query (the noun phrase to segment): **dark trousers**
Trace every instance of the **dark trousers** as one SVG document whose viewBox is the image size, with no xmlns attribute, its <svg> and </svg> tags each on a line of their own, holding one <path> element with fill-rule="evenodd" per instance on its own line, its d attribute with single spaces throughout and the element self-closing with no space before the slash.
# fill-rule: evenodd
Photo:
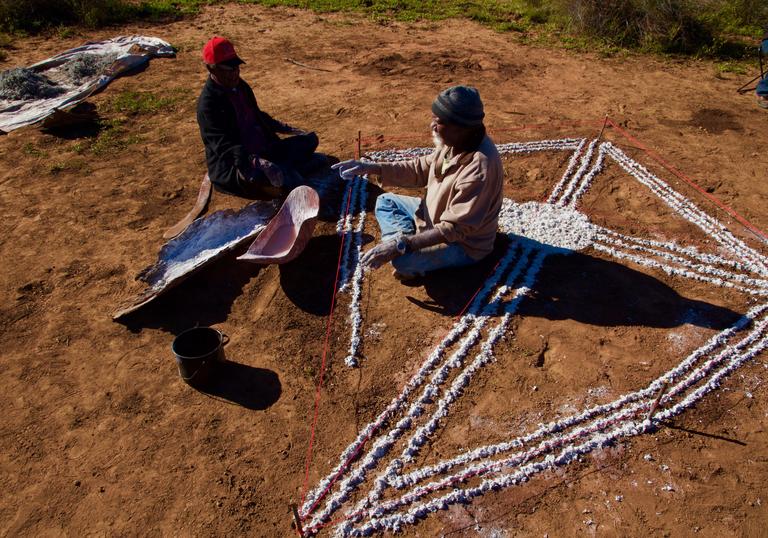
<svg viewBox="0 0 768 538">
<path fill-rule="evenodd" d="M 250 197 L 262 195 L 274 196 L 279 192 L 285 193 L 302 184 L 304 180 L 301 174 L 305 173 L 311 166 L 311 160 L 319 142 L 317 135 L 313 131 L 280 139 L 266 152 L 260 156 L 274 163 L 282 169 L 284 182 L 280 188 L 273 187 L 264 173 L 259 169 L 252 170 L 247 179 L 243 177 L 238 177 L 239 189 L 243 195 Z"/>
<path fill-rule="evenodd" d="M 317 135 L 313 132 L 296 135 L 281 139 L 276 143 L 264 157 L 269 160 L 277 164 L 290 166 L 300 171 L 313 155 L 318 146 L 319 142 Z"/>
</svg>

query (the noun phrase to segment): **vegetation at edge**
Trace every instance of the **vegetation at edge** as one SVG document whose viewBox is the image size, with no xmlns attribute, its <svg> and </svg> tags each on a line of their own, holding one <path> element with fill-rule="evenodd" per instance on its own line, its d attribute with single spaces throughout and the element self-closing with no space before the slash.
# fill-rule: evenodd
<svg viewBox="0 0 768 538">
<path fill-rule="evenodd" d="M 738 59 L 750 54 L 762 32 L 761 25 L 768 23 L 768 2 L 764 0 L 423 0 L 237 0 L 241 3 L 254 3 L 269 6 L 289 6 L 323 12 L 354 12 L 364 14 L 381 21 L 439 20 L 458 17 L 474 20 L 500 31 L 520 32 L 526 39 L 560 42 L 570 48 L 610 50 L 629 49 L 651 52 L 688 54 L 727 59 Z M 0 0 L 0 31 L 7 33 L 33 33 L 76 26 L 99 27 L 135 20 L 165 20 L 193 14 L 204 5 L 220 3 L 224 0 Z"/>
</svg>

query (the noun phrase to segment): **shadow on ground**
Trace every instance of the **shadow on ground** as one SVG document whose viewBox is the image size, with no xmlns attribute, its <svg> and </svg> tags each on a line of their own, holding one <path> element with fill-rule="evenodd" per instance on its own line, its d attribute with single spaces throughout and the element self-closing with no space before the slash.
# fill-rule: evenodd
<svg viewBox="0 0 768 538">
<path fill-rule="evenodd" d="M 203 387 L 198 387 L 199 391 L 212 397 L 225 400 L 251 410 L 265 410 L 278 401 L 282 392 L 281 382 L 278 375 L 271 370 L 253 367 L 248 365 L 229 361 L 217 363 L 215 372 L 211 380 Z"/>
<path fill-rule="evenodd" d="M 663 282 L 651 276 L 615 262 L 601 259 L 580 253 L 550 255 L 546 260 L 532 290 L 516 310 L 520 316 L 532 316 L 555 320 L 570 319 L 595 326 L 640 326 L 660 328 L 671 328 L 686 324 L 719 330 L 732 326 L 742 315 L 724 307 L 685 297 Z M 498 235 L 495 249 L 487 259 L 471 267 L 436 271 L 428 275 L 421 281 L 432 302 L 427 303 L 408 297 L 411 301 L 425 308 L 448 315 L 458 315 L 491 273 L 508 246 L 508 239 Z"/>
<path fill-rule="evenodd" d="M 236 261 L 237 252 L 222 258 L 161 295 L 141 309 L 122 318 L 117 322 L 124 325 L 132 332 L 137 333 L 147 328 L 158 329 L 176 335 L 185 330 L 195 326 L 212 326 L 227 320 L 235 300 L 241 295 L 246 284 L 253 278 L 257 276 L 262 266 Z"/>
</svg>

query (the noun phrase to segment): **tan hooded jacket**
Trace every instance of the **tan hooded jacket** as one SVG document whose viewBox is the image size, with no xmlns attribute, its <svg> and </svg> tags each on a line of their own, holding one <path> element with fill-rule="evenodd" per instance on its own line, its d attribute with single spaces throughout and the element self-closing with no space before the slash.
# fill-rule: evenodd
<svg viewBox="0 0 768 538">
<path fill-rule="evenodd" d="M 503 165 L 493 142 L 487 135 L 476 151 L 464 152 L 453 156 L 445 163 L 445 158 L 451 149 L 446 146 L 438 149 L 430 155 L 405 162 L 391 163 L 382 163 L 382 186 L 397 186 L 409 188 L 426 188 L 426 194 L 416 215 L 416 225 L 419 232 L 433 228 L 438 229 L 447 242 L 460 244 L 469 256 L 477 260 L 492 252 L 503 195 Z"/>
</svg>

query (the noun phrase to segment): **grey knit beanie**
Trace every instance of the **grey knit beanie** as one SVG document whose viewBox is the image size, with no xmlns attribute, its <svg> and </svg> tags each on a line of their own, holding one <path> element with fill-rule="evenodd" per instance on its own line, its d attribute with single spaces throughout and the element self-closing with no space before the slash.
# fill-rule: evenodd
<svg viewBox="0 0 768 538">
<path fill-rule="evenodd" d="M 474 127 L 482 125 L 484 116 L 483 104 L 481 100 L 477 89 L 470 86 L 453 86 L 441 92 L 436 98 L 432 104 L 432 111 L 437 117 L 446 122 L 456 124 L 465 127 Z"/>
</svg>

